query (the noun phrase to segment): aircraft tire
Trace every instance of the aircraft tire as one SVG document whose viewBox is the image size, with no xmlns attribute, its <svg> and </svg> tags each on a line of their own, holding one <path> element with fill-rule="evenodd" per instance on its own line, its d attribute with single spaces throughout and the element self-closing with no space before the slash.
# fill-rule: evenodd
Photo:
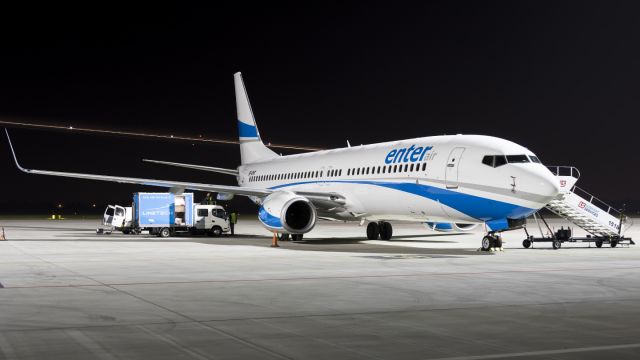
<svg viewBox="0 0 640 360">
<path fill-rule="evenodd" d="M 522 244 L 523 244 L 523 247 L 528 249 L 529 248 L 530 248 L 532 243 L 531 242 L 529 239 L 525 239 Z"/>
<path fill-rule="evenodd" d="M 303 237 L 303 234 L 291 234 L 291 240 L 294 241 L 302 241 Z"/>
<path fill-rule="evenodd" d="M 610 243 L 611 248 L 615 248 L 617 246 L 618 242 L 617 240 L 611 240 Z"/>
<path fill-rule="evenodd" d="M 496 237 L 494 240 L 494 247 L 498 248 L 502 248 L 503 244 L 501 237 Z"/>
<path fill-rule="evenodd" d="M 381 232 L 378 223 L 374 222 L 370 222 L 367 226 L 366 235 L 367 233 L 367 239 L 370 240 L 377 240 L 380 236 Z"/>
<path fill-rule="evenodd" d="M 601 248 L 603 244 L 603 241 L 601 240 L 597 240 L 595 241 L 595 245 L 597 248 Z"/>
<path fill-rule="evenodd" d="M 291 237 L 290 234 L 285 233 L 281 233 L 279 237 L 279 241 L 290 241 Z"/>
<path fill-rule="evenodd" d="M 392 225 L 388 222 L 381 222 L 379 226 L 380 230 L 379 228 L 380 238 L 383 240 L 389 240 L 392 238 L 393 230 Z"/>
<path fill-rule="evenodd" d="M 490 251 L 491 249 L 494 245 L 494 240 L 495 240 L 492 236 L 486 235 L 488 236 L 483 237 L 482 241 L 481 248 L 483 251 Z"/>
</svg>

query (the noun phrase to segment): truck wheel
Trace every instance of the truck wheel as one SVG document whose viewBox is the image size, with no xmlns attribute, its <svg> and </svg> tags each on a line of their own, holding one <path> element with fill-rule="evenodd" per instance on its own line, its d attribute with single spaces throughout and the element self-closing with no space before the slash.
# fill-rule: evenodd
<svg viewBox="0 0 640 360">
<path fill-rule="evenodd" d="M 532 244 L 530 240 L 529 239 L 525 239 L 523 242 L 523 247 L 526 248 L 530 248 L 531 244 Z"/>
<path fill-rule="evenodd" d="M 611 240 L 610 243 L 611 248 L 615 248 L 617 246 L 618 242 L 617 240 Z"/>
<path fill-rule="evenodd" d="M 222 234 L 222 228 L 218 226 L 213 226 L 211 230 L 211 236 L 216 237 L 220 237 Z"/>
<path fill-rule="evenodd" d="M 163 238 L 166 238 L 171 236 L 171 232 L 169 228 L 162 228 L 159 233 L 159 236 Z"/>
<path fill-rule="evenodd" d="M 556 250 L 561 248 L 562 244 L 562 242 L 561 241 L 556 239 L 557 240 L 553 240 L 552 244 L 553 248 L 554 249 Z"/>
<path fill-rule="evenodd" d="M 127 235 L 131 233 L 129 229 L 124 229 L 122 230 L 123 234 Z"/>
</svg>

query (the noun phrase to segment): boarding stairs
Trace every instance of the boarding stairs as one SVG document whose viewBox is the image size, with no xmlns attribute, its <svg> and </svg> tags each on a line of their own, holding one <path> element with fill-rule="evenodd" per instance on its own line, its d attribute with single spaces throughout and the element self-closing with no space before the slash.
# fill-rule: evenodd
<svg viewBox="0 0 640 360">
<path fill-rule="evenodd" d="M 548 167 L 557 178 L 561 189 L 557 197 L 548 204 L 546 208 L 557 215 L 567 220 L 591 234 L 594 238 L 618 239 L 623 237 L 624 231 L 632 225 L 632 221 L 619 211 L 575 185 L 580 176 L 578 169 L 568 166 L 550 166 Z"/>
</svg>

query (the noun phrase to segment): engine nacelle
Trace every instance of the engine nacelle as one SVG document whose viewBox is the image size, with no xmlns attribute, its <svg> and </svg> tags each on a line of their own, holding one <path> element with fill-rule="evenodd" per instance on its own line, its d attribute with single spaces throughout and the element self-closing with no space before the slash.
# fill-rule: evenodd
<svg viewBox="0 0 640 360">
<path fill-rule="evenodd" d="M 472 230 L 480 224 L 451 223 L 438 223 L 428 222 L 424 224 L 430 229 L 441 232 L 462 231 L 460 232 L 468 231 Z"/>
<path fill-rule="evenodd" d="M 301 234 L 311 231 L 315 225 L 317 218 L 316 210 L 313 204 L 306 198 L 290 192 L 278 191 L 267 196 L 260 207 L 258 217 L 263 226 L 271 231 L 282 233 Z"/>
</svg>

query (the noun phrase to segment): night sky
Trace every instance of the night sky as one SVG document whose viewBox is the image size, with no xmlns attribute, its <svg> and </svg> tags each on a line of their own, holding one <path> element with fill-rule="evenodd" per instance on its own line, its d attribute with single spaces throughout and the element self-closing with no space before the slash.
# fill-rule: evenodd
<svg viewBox="0 0 640 360">
<path fill-rule="evenodd" d="M 483 2 L 477 1 L 390 5 L 398 2 L 322 5 L 248 5 L 191 8 L 186 6 L 110 7 L 111 2 L 98 6 L 3 8 L 0 12 L 0 117 L 66 125 L 235 139 L 237 135 L 233 72 L 242 71 L 262 137 L 265 141 L 329 148 L 357 144 L 443 134 L 482 134 L 503 137 L 532 149 L 547 165 L 574 165 L 583 173 L 578 185 L 617 207 L 625 203 L 636 212 L 640 207 L 640 193 L 634 188 L 639 171 L 636 150 L 640 113 L 640 11 L 638 2 L 589 4 L 585 2 Z M 24 167 L 226 184 L 234 184 L 234 177 L 141 163 L 146 158 L 234 168 L 239 162 L 238 146 L 75 134 L 71 132 L 11 129 L 16 150 Z M 94 202 L 101 210 L 106 203 L 128 203 L 132 192 L 163 190 L 127 185 L 22 174 L 13 166 L 5 139 L 0 140 L 1 213 L 44 212 L 61 202 L 67 211 L 85 213 Z M 255 208 L 243 197 L 233 203 L 246 212 Z"/>
</svg>

